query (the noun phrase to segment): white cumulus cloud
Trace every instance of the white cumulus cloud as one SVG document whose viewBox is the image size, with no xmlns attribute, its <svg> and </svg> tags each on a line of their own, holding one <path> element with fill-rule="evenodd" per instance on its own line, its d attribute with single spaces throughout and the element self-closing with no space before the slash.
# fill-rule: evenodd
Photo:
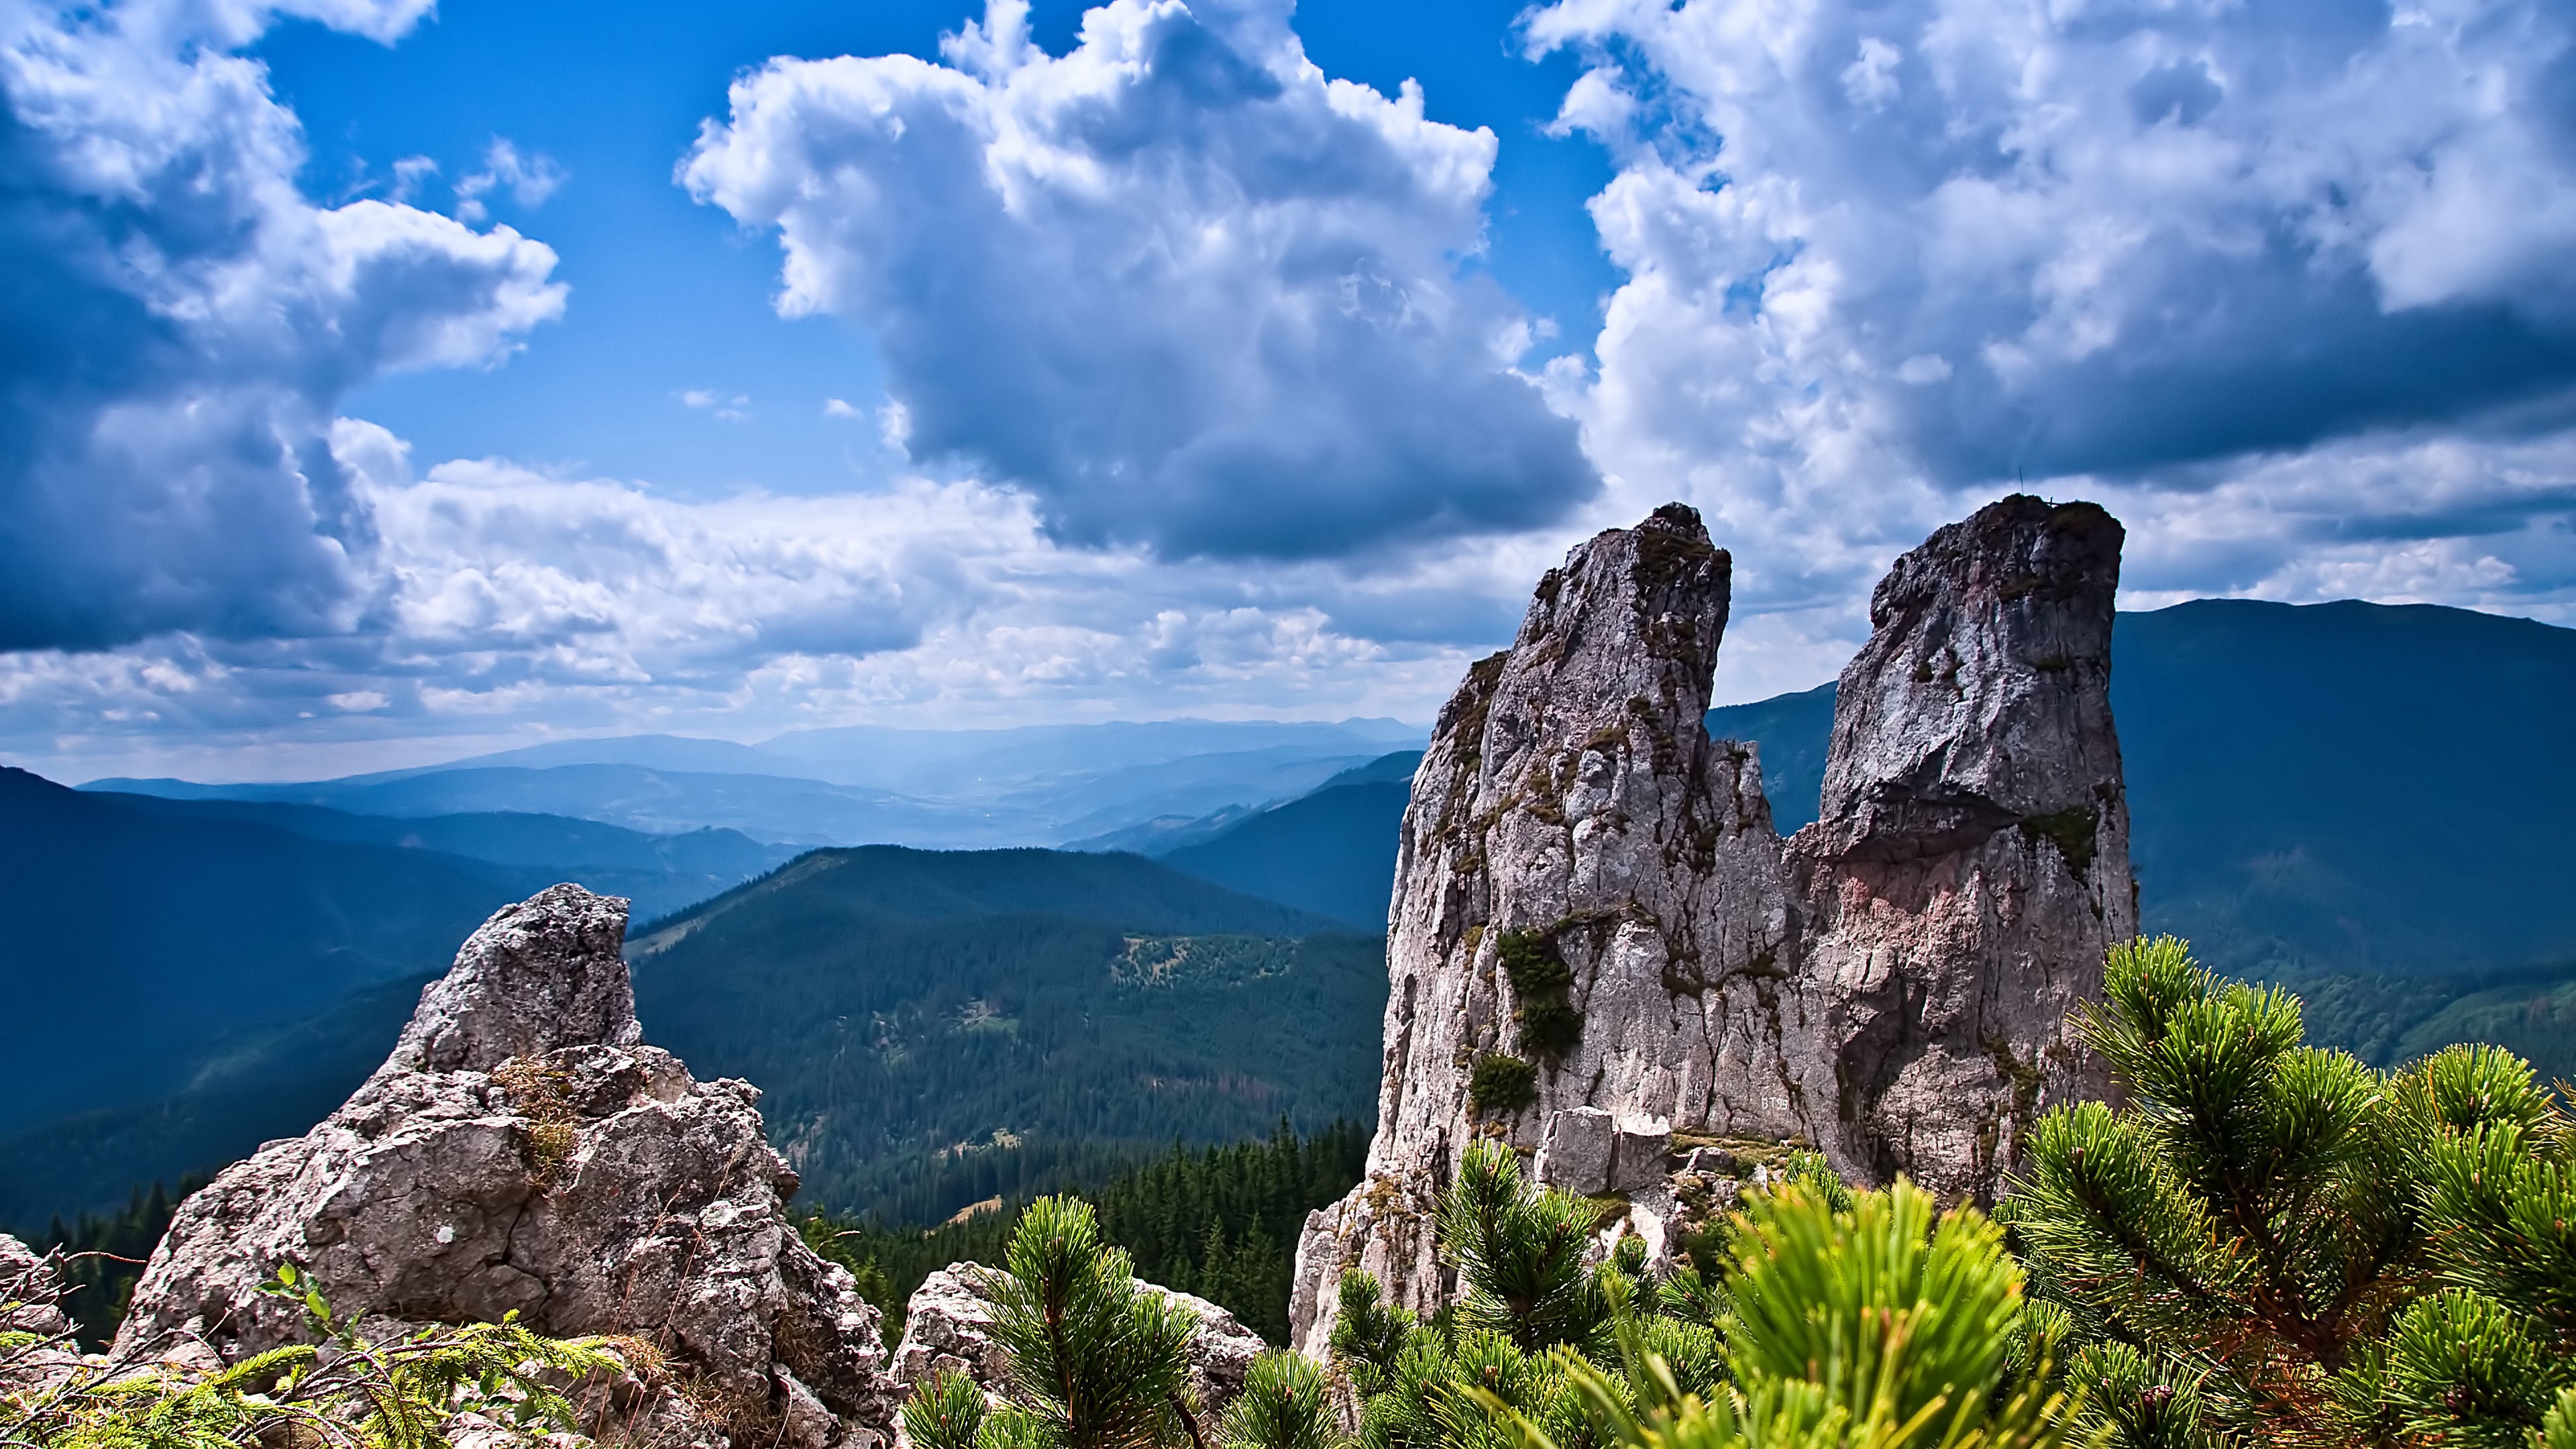
<svg viewBox="0 0 2576 1449">
<path fill-rule="evenodd" d="M 487 219 L 490 211 L 483 198 L 497 190 L 506 191 L 519 206 L 532 209 L 542 204 L 570 178 L 556 161 L 542 154 L 523 155 L 511 140 L 497 137 L 488 145 L 482 169 L 461 179 L 455 187 L 457 219 L 475 225 Z"/>
<path fill-rule="evenodd" d="M 1490 282 L 1461 274 L 1457 260 L 1480 249 L 1496 138 L 1427 121 L 1416 89 L 1394 98 L 1326 76 L 1304 57 L 1282 0 L 1116 0 L 1085 15 L 1078 48 L 1054 58 L 1030 43 L 1020 0 L 992 0 L 986 18 L 945 43 L 946 66 L 903 56 L 775 61 L 735 83 L 729 120 L 709 123 L 681 175 L 693 194 L 779 236 L 786 252 L 781 310 L 845 316 L 876 339 L 912 457 L 962 460 L 988 477 L 1027 489 L 1056 535 L 1080 543 L 1143 543 L 1164 555 L 1323 556 L 1382 542 L 1544 524 L 1598 486 L 1572 429 L 1509 364 L 1527 331 L 1516 305 Z"/>
<path fill-rule="evenodd" d="M 2432 0 L 2424 4 L 1949 0 L 1562 0 L 1525 21 L 1526 41 L 1589 60 L 1559 119 L 1608 145 L 1619 171 L 1590 207 L 1609 256 L 1628 276 L 1610 304 L 1593 371 L 1568 364 L 1551 378 L 1625 511 L 1664 492 L 1694 497 L 1743 548 L 1739 579 L 1753 611 L 1838 610 L 1849 620 L 1884 558 L 1980 498 L 2015 486 L 2115 500 L 2133 523 L 2131 582 L 2150 594 L 2374 590 L 2566 614 L 2568 572 L 2535 557 L 2569 548 L 2567 410 L 2576 382 L 2576 14 L 2540 0 Z M 2376 549 L 2409 561 L 2381 573 L 2333 566 Z"/>
</svg>

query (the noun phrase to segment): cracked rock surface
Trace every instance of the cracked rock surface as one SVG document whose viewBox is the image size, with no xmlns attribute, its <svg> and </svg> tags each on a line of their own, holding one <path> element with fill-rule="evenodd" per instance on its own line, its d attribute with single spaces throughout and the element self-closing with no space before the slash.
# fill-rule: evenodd
<svg viewBox="0 0 2576 1449">
<path fill-rule="evenodd" d="M 1942 530 L 1897 563 L 1872 600 L 1873 637 L 1843 676 L 1820 821 L 1787 842 L 1774 829 L 1755 747 L 1707 737 L 1702 723 L 1729 605 L 1730 558 L 1680 504 L 1583 543 L 1541 581 L 1510 651 L 1478 662 L 1443 711 L 1416 776 L 1398 847 L 1379 1121 L 1363 1183 L 1306 1225 L 1291 1295 L 1294 1342 L 1321 1356 L 1343 1270 L 1367 1267 L 1398 1304 L 1428 1315 L 1454 1290 L 1433 1243 L 1434 1207 L 1473 1137 L 1510 1141 L 1553 1186 L 1627 1196 L 1632 1229 L 1664 1251 L 1659 1209 L 1674 1156 L 1715 1140 L 1810 1143 L 1850 1177 L 1880 1182 L 1901 1171 L 1949 1196 L 1990 1196 L 2023 1128 L 2051 1102 L 2099 1090 L 2100 1079 L 2062 1033 L 2065 1009 L 2099 990 L 2104 949 L 2135 932 L 2125 802 L 2106 686 L 2121 527 L 2098 507 L 2012 497 Z"/>
<path fill-rule="evenodd" d="M 562 884 L 494 914 L 462 947 L 448 976 L 429 986 L 390 1058 L 340 1109 L 302 1138 L 271 1142 L 185 1201 L 138 1284 L 118 1347 L 174 1336 L 201 1340 L 229 1360 L 310 1336 L 300 1309 L 256 1290 L 281 1260 L 308 1271 L 338 1313 L 411 1322 L 497 1319 L 510 1309 L 551 1335 L 632 1334 L 654 1341 L 691 1379 L 688 1436 L 712 1443 L 749 1433 L 811 1449 L 884 1443 L 897 1401 L 879 1336 L 879 1318 L 846 1271 L 811 1252 L 784 1212 L 797 1177 L 765 1141 L 755 1088 L 735 1080 L 697 1082 L 671 1054 L 642 1044 L 622 949 L 627 902 Z"/>
</svg>

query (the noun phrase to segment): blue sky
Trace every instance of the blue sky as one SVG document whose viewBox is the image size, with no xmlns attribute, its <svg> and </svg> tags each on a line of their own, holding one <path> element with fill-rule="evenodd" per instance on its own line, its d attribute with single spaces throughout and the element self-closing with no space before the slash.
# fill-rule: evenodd
<svg viewBox="0 0 2576 1449">
<path fill-rule="evenodd" d="M 670 177 L 734 74 L 777 55 L 909 54 L 937 61 L 941 37 L 982 16 L 980 3 L 639 5 L 606 26 L 594 6 L 449 3 L 393 47 L 306 20 L 278 26 L 253 49 L 307 129 L 311 154 L 300 180 L 319 198 L 392 192 L 395 161 L 427 156 L 441 172 L 416 188 L 422 202 L 445 211 L 497 137 L 562 169 L 567 181 L 531 208 L 496 190 L 491 212 L 552 245 L 577 292 L 562 318 L 505 369 L 414 372 L 382 379 L 351 397 L 351 410 L 393 429 L 427 457 L 500 455 L 632 478 L 703 497 L 751 486 L 779 492 L 833 491 L 901 469 L 874 429 L 823 412 L 831 397 L 866 403 L 882 394 L 882 375 L 867 332 L 823 318 L 780 320 L 768 304 L 779 283 L 777 247 L 675 187 Z M 1493 275 L 1534 313 L 1558 319 L 1557 350 L 1582 350 L 1598 327 L 1600 302 L 1617 284 L 1582 206 L 1613 175 L 1604 150 L 1584 137 L 1547 135 L 1559 100 L 1581 70 L 1572 53 L 1525 60 L 1512 40 L 1513 5 L 1387 6 L 1344 2 L 1300 5 L 1296 31 L 1319 67 L 1390 93 L 1419 77 L 1431 118 L 1509 138 L 1496 160 L 1487 249 L 1465 263 Z M 1047 3 L 1029 14 L 1036 42 L 1057 54 L 1074 44 L 1083 7 Z"/>
<path fill-rule="evenodd" d="M 1471 657 L 1505 642 L 1532 579 L 1574 539 L 1682 497 L 1736 555 L 1737 598 L 1718 693 L 1747 699 L 1827 679 L 1859 640 L 1875 575 L 1932 527 L 2012 488 L 2101 499 L 2128 522 L 2127 607 L 2210 594 L 2435 601 L 2576 623 L 2576 49 L 2561 5 L 2075 0 L 1565 0 L 1546 6 L 1123 0 L 1109 6 L 516 4 L 412 0 L 0 0 L 0 608 L 0 757 L 52 772 L 304 776 L 427 760 L 568 733 L 660 730 L 739 737 L 857 720 L 958 727 L 1067 718 L 1429 716 Z"/>
</svg>

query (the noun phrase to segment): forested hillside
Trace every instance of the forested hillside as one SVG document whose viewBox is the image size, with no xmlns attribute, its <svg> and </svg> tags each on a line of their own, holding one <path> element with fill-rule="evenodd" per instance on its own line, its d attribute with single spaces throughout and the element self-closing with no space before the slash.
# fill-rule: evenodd
<svg viewBox="0 0 2576 1449">
<path fill-rule="evenodd" d="M 172 1073 L 182 1084 L 164 1095 L 76 1112 L 0 1135 L 0 1230 L 32 1226 L 50 1215 L 102 1210 L 142 1184 L 205 1174 L 253 1152 L 264 1140 L 301 1133 L 338 1106 L 382 1060 L 435 971 L 361 989 L 315 1014 L 292 1022 L 235 1030 L 178 1059 Z"/>
<path fill-rule="evenodd" d="M 457 943 L 496 907 L 548 884 L 528 869 L 385 845 L 317 841 L 266 823 L 172 816 L 113 796 L 75 792 L 18 769 L 0 769 L 0 904 L 10 929 L 10 1009 L 0 1013 L 0 1058 L 10 1089 L 0 1095 L 0 1133 L 73 1111 L 152 1099 L 184 1086 L 206 1050 L 233 1033 L 285 1024 L 371 985 L 441 969 Z"/>
<path fill-rule="evenodd" d="M 896 1221 L 935 1222 L 976 1201 L 1017 1195 L 1075 1172 L 1094 1180 L 1183 1140 L 1206 1143 L 1256 1136 L 1284 1117 L 1306 1131 L 1371 1112 L 1384 985 L 1380 942 L 1298 911 L 1223 889 L 1138 857 L 1032 851 L 940 853 L 876 847 L 811 854 L 777 874 L 639 934 L 631 944 L 639 1012 L 651 1040 L 677 1052 L 702 1075 L 739 1075 L 761 1084 L 771 1134 L 804 1176 L 809 1201 Z"/>
<path fill-rule="evenodd" d="M 1109 1241 L 1132 1252 L 1139 1277 L 1219 1303 L 1274 1344 L 1285 1341 L 1295 1243 L 1307 1214 L 1339 1197 L 1362 1177 L 1371 1129 L 1341 1121 L 1302 1139 L 1283 1123 L 1268 1139 L 1201 1148 L 1173 1147 L 1157 1159 L 1101 1179 L 1076 1172 L 1033 1183 L 1023 1195 L 989 1201 L 971 1215 L 927 1229 L 813 1211 L 800 1224 L 809 1243 L 854 1271 L 864 1293 L 888 1311 L 888 1324 L 901 1324 L 901 1306 L 928 1274 L 959 1262 L 998 1263 L 1027 1199 L 1039 1192 L 1078 1192 L 1097 1206 Z"/>
</svg>

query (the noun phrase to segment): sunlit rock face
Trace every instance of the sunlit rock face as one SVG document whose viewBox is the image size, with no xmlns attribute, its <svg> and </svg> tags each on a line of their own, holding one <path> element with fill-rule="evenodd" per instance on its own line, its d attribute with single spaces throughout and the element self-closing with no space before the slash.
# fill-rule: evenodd
<svg viewBox="0 0 2576 1449">
<path fill-rule="evenodd" d="M 2111 629 L 2123 529 L 2098 507 L 2015 496 L 1945 528 L 1898 562 L 1872 595 L 1872 638 L 1841 677 L 1820 819 L 1793 838 L 1789 852 L 1805 919 L 1801 974 L 1823 996 L 1834 1080 L 1837 1166 L 1877 1182 L 1902 1172 L 1947 1194 L 1991 1197 L 2022 1130 L 2049 1103 L 2107 1091 L 2108 1079 L 2068 1034 L 2069 1008 L 2099 993 L 2105 949 L 2137 931 L 2127 808 L 2108 693 Z"/>
<path fill-rule="evenodd" d="M 1626 1197 L 1630 1210 L 1607 1233 L 1634 1231 L 1665 1252 L 1676 1153 L 1719 1141 L 1812 1143 L 1849 1176 L 1880 1181 L 1900 1171 L 1954 1196 L 1990 1196 L 2023 1128 L 2042 1107 L 2098 1085 L 2062 1026 L 2065 1009 L 2098 989 L 2104 948 L 2135 930 L 2126 815 L 2107 695 L 2109 633 L 2121 530 L 2101 509 L 2012 497 L 1942 531 L 1898 563 L 1875 595 L 1872 640 L 1844 675 L 1821 821 L 1787 842 L 1774 829 L 1754 747 L 1707 737 L 1701 724 L 1727 613 L 1730 559 L 1680 505 L 1583 543 L 1541 581 L 1511 650 L 1478 663 L 1444 710 L 1415 781 L 1396 866 L 1380 1119 L 1366 1178 L 1341 1204 L 1313 1215 L 1301 1242 L 1291 1315 L 1300 1347 L 1321 1353 L 1343 1270 L 1369 1268 L 1399 1303 L 1429 1313 L 1451 1291 L 1436 1254 L 1433 1213 L 1467 1140 L 1494 1136 L 1532 1154 L 1541 1179 L 1575 1192 Z"/>
<path fill-rule="evenodd" d="M 897 1393 L 886 1373 L 878 1312 L 860 1297 L 850 1274 L 807 1248 L 784 1210 L 797 1178 L 766 1142 L 755 1089 L 739 1081 L 696 1082 L 672 1054 L 642 1044 L 622 949 L 627 902 L 562 884 L 495 914 L 462 947 L 448 976 L 430 986 L 388 1061 L 334 1114 L 302 1138 L 271 1142 L 184 1202 L 138 1285 L 118 1348 L 195 1339 L 230 1360 L 312 1336 L 301 1307 L 258 1288 L 281 1261 L 302 1267 L 340 1315 L 410 1322 L 493 1320 L 515 1309 L 530 1326 L 553 1334 L 633 1334 L 654 1341 L 692 1382 L 687 1395 L 662 1397 L 651 1437 L 715 1444 L 745 1437 L 826 1449 L 888 1442 Z"/>
</svg>

